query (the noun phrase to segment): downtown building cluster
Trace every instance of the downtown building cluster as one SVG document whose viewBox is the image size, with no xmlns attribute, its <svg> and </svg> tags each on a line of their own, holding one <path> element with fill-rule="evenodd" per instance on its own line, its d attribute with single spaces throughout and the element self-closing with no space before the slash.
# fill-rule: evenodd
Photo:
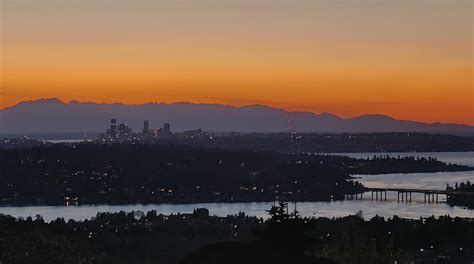
<svg viewBox="0 0 474 264">
<path fill-rule="evenodd" d="M 162 127 L 157 129 L 151 129 L 149 120 L 143 120 L 143 127 L 141 132 L 134 132 L 127 124 L 123 123 L 118 124 L 116 119 L 114 118 L 110 120 L 110 126 L 100 137 L 102 141 L 119 141 L 142 140 L 164 139 L 183 138 L 193 138 L 212 137 L 212 135 L 201 129 L 186 131 L 179 133 L 173 133 L 171 130 L 171 123 L 164 123 Z"/>
</svg>

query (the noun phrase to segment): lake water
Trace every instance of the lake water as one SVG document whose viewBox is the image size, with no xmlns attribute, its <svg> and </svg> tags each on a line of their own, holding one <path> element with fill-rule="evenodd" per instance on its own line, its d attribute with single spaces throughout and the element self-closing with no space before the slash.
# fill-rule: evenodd
<svg viewBox="0 0 474 264">
<path fill-rule="evenodd" d="M 314 217 L 340 217 L 354 214 L 361 210 L 366 218 L 370 218 L 376 215 L 387 217 L 397 216 L 407 218 L 414 218 L 445 215 L 474 218 L 474 210 L 457 207 L 451 207 L 444 203 L 445 197 L 440 195 L 440 204 L 425 204 L 423 194 L 412 194 L 412 203 L 397 203 L 397 193 L 388 193 L 387 201 L 372 201 L 370 193 L 365 193 L 362 200 L 327 202 L 311 202 L 297 203 L 297 209 L 303 216 Z M 83 220 L 93 217 L 99 212 L 113 212 L 124 211 L 128 212 L 138 210 L 146 212 L 152 209 L 162 214 L 191 213 L 196 208 L 208 208 L 213 215 L 224 216 L 242 211 L 249 215 L 266 218 L 267 216 L 266 210 L 270 208 L 273 203 L 203 203 L 201 204 L 167 204 L 145 205 L 128 205 L 114 206 L 102 205 L 92 206 L 88 205 L 78 206 L 44 206 L 22 207 L 0 207 L 0 213 L 20 217 L 34 216 L 40 214 L 48 221 L 61 217 L 67 219 Z M 425 173 L 375 175 L 358 175 L 360 181 L 369 187 L 402 187 L 436 189 L 444 189 L 447 183 L 454 186 L 454 183 L 469 180 L 474 183 L 474 171 L 467 172 Z M 474 152 L 464 152 L 460 153 L 389 153 L 389 155 L 435 157 L 442 161 L 466 165 L 474 166 Z M 354 157 L 372 157 L 375 153 L 352 153 L 350 154 L 340 154 Z M 289 208 L 293 209 L 294 204 Z"/>
</svg>

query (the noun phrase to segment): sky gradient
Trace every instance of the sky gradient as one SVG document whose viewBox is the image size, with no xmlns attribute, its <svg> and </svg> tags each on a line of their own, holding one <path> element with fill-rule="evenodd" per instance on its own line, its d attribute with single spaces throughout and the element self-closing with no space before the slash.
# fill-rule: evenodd
<svg viewBox="0 0 474 264">
<path fill-rule="evenodd" d="M 474 12 L 471 0 L 266 0 L 190 0 L 158 1 L 135 0 L 0 0 L 0 108 L 11 106 L 21 101 L 39 98 L 57 97 L 66 101 L 76 99 L 82 101 L 136 103 L 157 102 L 191 102 L 220 103 L 233 105 L 264 104 L 292 110 L 333 113 L 345 117 L 367 114 L 386 114 L 396 118 L 430 122 L 448 122 L 474 125 L 474 85 L 473 64 Z"/>
</svg>

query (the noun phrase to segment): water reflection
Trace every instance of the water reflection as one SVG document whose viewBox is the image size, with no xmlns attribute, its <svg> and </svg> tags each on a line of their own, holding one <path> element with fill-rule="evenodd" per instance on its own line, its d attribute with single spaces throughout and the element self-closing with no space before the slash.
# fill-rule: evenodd
<svg viewBox="0 0 474 264">
<path fill-rule="evenodd" d="M 113 212 L 124 211 L 128 212 L 138 210 L 146 212 L 151 210 L 155 210 L 160 214 L 192 213 L 195 208 L 200 208 L 204 207 L 209 209 L 211 214 L 221 216 L 226 216 L 230 214 L 235 214 L 241 211 L 249 215 L 266 218 L 267 216 L 266 210 L 270 208 L 273 203 L 205 203 L 201 204 L 181 204 L 173 205 L 169 204 L 147 205 L 134 205 L 112 206 L 105 205 L 93 206 L 63 207 L 65 206 L 21 207 L 4 207 L 0 209 L 0 213 L 12 215 L 16 217 L 23 217 L 34 216 L 38 214 L 42 215 L 46 221 L 50 221 L 62 216 L 66 221 L 70 219 L 81 220 L 88 219 L 95 216 L 99 212 Z M 370 218 L 376 215 L 387 217 L 391 217 L 395 215 L 406 218 L 417 218 L 421 217 L 449 215 L 454 216 L 474 218 L 474 210 L 470 210 L 458 207 L 451 207 L 444 203 L 432 204 L 428 204 L 418 201 L 414 201 L 410 203 L 400 203 L 396 201 L 396 197 L 388 197 L 388 201 L 372 201 L 369 194 L 365 194 L 364 200 L 352 201 L 322 202 L 311 202 L 297 203 L 296 208 L 303 216 L 312 217 L 339 217 L 356 214 L 358 211 L 362 211 L 365 218 Z M 290 209 L 293 209 L 294 204 L 290 204 Z"/>
<path fill-rule="evenodd" d="M 468 180 L 474 183 L 474 171 L 469 171 L 465 172 L 454 172 L 432 173 L 422 173 L 400 174 L 363 175 L 355 175 L 355 177 L 359 178 L 358 180 L 368 187 L 381 188 L 404 188 L 431 189 L 444 190 L 447 184 L 453 186 L 457 182 L 464 182 Z"/>
</svg>

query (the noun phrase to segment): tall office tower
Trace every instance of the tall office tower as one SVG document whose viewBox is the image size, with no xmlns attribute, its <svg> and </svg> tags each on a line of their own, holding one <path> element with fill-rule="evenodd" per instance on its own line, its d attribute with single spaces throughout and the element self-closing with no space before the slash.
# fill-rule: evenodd
<svg viewBox="0 0 474 264">
<path fill-rule="evenodd" d="M 111 119 L 110 129 L 107 130 L 107 133 L 108 137 L 112 138 L 116 138 L 117 136 L 117 120 L 115 119 Z"/>
<path fill-rule="evenodd" d="M 111 125 L 110 129 L 112 130 L 116 130 L 117 126 L 117 120 L 115 119 L 111 119 Z"/>
<path fill-rule="evenodd" d="M 170 124 L 171 123 L 165 123 L 163 127 L 164 133 L 169 134 L 171 133 Z"/>
<path fill-rule="evenodd" d="M 144 120 L 143 130 L 143 134 L 149 134 L 149 120 Z"/>
<path fill-rule="evenodd" d="M 132 135 L 132 129 L 125 124 L 123 123 L 122 123 L 118 125 L 117 132 L 117 138 L 124 139 L 126 139 Z"/>
</svg>

